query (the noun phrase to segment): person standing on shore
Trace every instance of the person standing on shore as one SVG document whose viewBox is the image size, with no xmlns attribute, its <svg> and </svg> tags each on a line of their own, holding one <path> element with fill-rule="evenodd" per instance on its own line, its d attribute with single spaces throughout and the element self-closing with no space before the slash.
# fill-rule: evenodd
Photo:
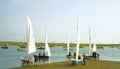
<svg viewBox="0 0 120 69">
<path fill-rule="evenodd" d="M 41 56 L 41 52 L 39 52 L 38 56 Z"/>
<path fill-rule="evenodd" d="M 86 65 L 86 57 L 84 52 L 83 55 L 83 64 Z"/>
<path fill-rule="evenodd" d="M 76 52 L 74 52 L 74 59 L 76 55 Z"/>
<path fill-rule="evenodd" d="M 36 54 L 35 56 L 34 54 L 34 65 L 37 65 L 37 60 L 38 62 L 37 58 Z"/>
<path fill-rule="evenodd" d="M 72 56 L 70 51 L 68 56 Z"/>
<path fill-rule="evenodd" d="M 96 53 L 97 57 L 97 60 L 99 60 L 99 55 L 100 57 L 99 53 Z"/>
</svg>

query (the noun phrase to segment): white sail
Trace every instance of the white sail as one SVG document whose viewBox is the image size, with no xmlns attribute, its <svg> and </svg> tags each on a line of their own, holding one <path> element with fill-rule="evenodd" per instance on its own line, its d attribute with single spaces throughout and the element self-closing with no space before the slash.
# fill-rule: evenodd
<svg viewBox="0 0 120 69">
<path fill-rule="evenodd" d="M 91 39 L 91 31 L 89 27 L 89 55 L 92 55 L 92 50 Z"/>
<path fill-rule="evenodd" d="M 46 32 L 46 37 L 45 48 L 45 53 L 48 53 L 48 56 L 52 56 L 51 55 L 50 49 L 48 43 L 47 34 Z"/>
<path fill-rule="evenodd" d="M 27 16 L 27 40 L 28 50 L 28 54 L 34 53 L 36 50 L 35 43 L 34 34 L 33 36 L 33 31 L 31 23 L 29 16 Z"/>
<path fill-rule="evenodd" d="M 69 38 L 69 34 L 68 32 L 67 44 L 67 55 L 69 55 L 69 48 L 70 50 L 69 45 L 70 47 Z"/>
<path fill-rule="evenodd" d="M 94 41 L 93 44 L 94 42 L 93 47 L 93 52 L 96 52 L 96 41 L 94 37 Z"/>
<path fill-rule="evenodd" d="M 76 53 L 76 60 L 78 60 L 79 50 L 80 41 L 79 43 L 80 36 L 80 28 L 79 24 L 80 22 L 78 17 L 77 28 L 77 40 Z"/>
</svg>

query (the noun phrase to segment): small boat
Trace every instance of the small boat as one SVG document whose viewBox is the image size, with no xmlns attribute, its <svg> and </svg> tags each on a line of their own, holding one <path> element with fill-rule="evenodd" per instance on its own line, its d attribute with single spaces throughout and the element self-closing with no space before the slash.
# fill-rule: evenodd
<svg viewBox="0 0 120 69">
<path fill-rule="evenodd" d="M 70 50 L 72 50 L 74 49 L 70 48 L 69 36 L 69 32 L 68 34 L 67 43 L 67 47 L 64 48 L 64 50 L 67 50 L 67 54 L 66 57 L 68 58 L 72 58 L 72 56 Z"/>
<path fill-rule="evenodd" d="M 105 48 L 101 46 L 97 46 L 97 49 L 103 49 Z"/>
<path fill-rule="evenodd" d="M 30 56 L 32 56 L 35 51 L 36 53 L 35 40 L 33 35 L 33 31 L 31 22 L 29 16 L 27 16 L 27 38 L 28 36 L 27 45 L 28 45 L 27 50 L 27 55 L 26 53 L 27 57 L 27 58 L 22 56 L 21 59 L 22 65 L 27 64 L 31 65 L 32 64 L 33 64 L 32 60 L 33 62 L 33 58 Z"/>
<path fill-rule="evenodd" d="M 3 46 L 0 47 L 3 49 L 8 49 L 8 45 L 7 44 Z"/>
<path fill-rule="evenodd" d="M 96 44 L 96 40 L 94 36 L 93 46 L 92 48 L 91 39 L 90 28 L 89 29 L 89 54 L 86 55 L 87 60 L 88 59 L 91 59 L 96 57 L 99 58 L 99 55 L 96 51 L 97 47 Z M 95 54 L 95 55 L 94 56 L 94 54 Z"/>
<path fill-rule="evenodd" d="M 82 46 L 78 47 L 81 48 L 85 48 Z"/>
<path fill-rule="evenodd" d="M 79 40 L 80 36 L 80 30 L 79 26 L 80 28 L 79 23 L 79 19 L 77 22 L 77 41 L 76 50 L 74 58 L 71 58 L 72 64 L 72 65 L 81 64 L 83 61 L 83 59 L 78 57 L 82 56 L 80 55 L 79 54 L 79 49 L 80 41 L 79 43 L 80 38 Z"/>
<path fill-rule="evenodd" d="M 27 48 L 17 48 L 18 51 L 27 51 Z"/>
<path fill-rule="evenodd" d="M 82 60 L 71 59 L 72 61 L 72 65 L 76 64 L 80 64 L 84 61 L 81 59 Z"/>
<path fill-rule="evenodd" d="M 18 46 L 20 47 L 16 49 L 19 51 L 27 51 L 27 50 L 26 46 Z"/>
<path fill-rule="evenodd" d="M 37 47 L 37 49 L 46 49 L 43 47 Z"/>
<path fill-rule="evenodd" d="M 50 57 L 46 55 L 42 55 L 40 56 L 36 56 L 40 59 L 48 59 Z"/>
<path fill-rule="evenodd" d="M 26 46 L 18 46 L 21 48 L 26 48 Z"/>
<path fill-rule="evenodd" d="M 46 37 L 45 46 L 45 53 L 44 51 L 43 55 L 37 55 L 39 56 L 35 55 L 40 59 L 48 59 L 51 55 L 51 54 L 48 43 L 47 34 L 46 32 L 46 36 L 45 39 Z"/>
</svg>

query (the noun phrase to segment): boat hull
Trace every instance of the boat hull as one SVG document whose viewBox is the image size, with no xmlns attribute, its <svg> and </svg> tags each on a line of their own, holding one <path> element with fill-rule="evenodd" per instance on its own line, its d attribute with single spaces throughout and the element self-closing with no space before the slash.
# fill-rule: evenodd
<svg viewBox="0 0 120 69">
<path fill-rule="evenodd" d="M 8 49 L 8 47 L 7 46 L 3 46 L 0 48 L 4 49 Z"/>
<path fill-rule="evenodd" d="M 100 57 L 99 53 L 95 53 L 92 55 L 88 55 L 87 54 L 86 59 L 99 59 L 99 55 Z"/>
<path fill-rule="evenodd" d="M 21 59 L 22 65 L 23 66 L 25 64 L 32 65 L 33 64 L 32 60 Z"/>
<path fill-rule="evenodd" d="M 38 56 L 39 59 L 45 59 L 43 58 L 47 59 L 50 57 L 48 56 Z"/>
<path fill-rule="evenodd" d="M 40 47 L 36 48 L 39 49 L 44 49 L 46 48 Z"/>
<path fill-rule="evenodd" d="M 27 49 L 25 48 L 17 48 L 18 51 L 27 51 Z"/>
<path fill-rule="evenodd" d="M 72 65 L 82 64 L 83 60 L 79 59 L 81 60 L 71 59 L 72 61 Z"/>
</svg>

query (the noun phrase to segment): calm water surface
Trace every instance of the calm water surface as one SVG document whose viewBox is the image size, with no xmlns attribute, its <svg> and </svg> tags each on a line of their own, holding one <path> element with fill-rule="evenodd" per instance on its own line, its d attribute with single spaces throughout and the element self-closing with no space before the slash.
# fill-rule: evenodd
<svg viewBox="0 0 120 69">
<path fill-rule="evenodd" d="M 17 46 L 9 46 L 9 47 L 8 49 L 4 49 L 0 48 L 0 69 L 6 69 L 16 67 L 20 67 L 21 65 L 21 58 L 19 57 L 24 56 L 27 54 L 26 51 L 17 51 L 17 48 L 20 48 Z M 116 61 L 120 61 L 120 56 L 119 52 L 120 54 L 120 49 L 116 48 L 103 47 L 105 48 L 103 49 L 97 49 L 97 51 L 100 55 L 100 60 L 105 60 Z M 50 47 L 51 53 L 52 56 L 49 58 L 50 59 L 46 61 L 46 63 L 50 62 L 54 62 L 63 61 L 70 60 L 66 58 L 66 49 L 65 51 L 63 46 L 57 47 L 59 46 L 53 46 L 55 47 Z M 80 48 L 80 52 L 81 54 L 86 53 L 87 55 L 88 51 L 88 47 L 83 47 L 85 48 Z M 44 50 L 37 49 L 37 52 L 34 54 L 38 54 L 38 52 L 43 52 Z M 73 54 L 75 50 L 75 48 L 74 46 L 72 51 L 71 49 L 71 53 Z M 39 64 L 41 64 L 45 63 L 45 62 L 41 60 Z"/>
</svg>

